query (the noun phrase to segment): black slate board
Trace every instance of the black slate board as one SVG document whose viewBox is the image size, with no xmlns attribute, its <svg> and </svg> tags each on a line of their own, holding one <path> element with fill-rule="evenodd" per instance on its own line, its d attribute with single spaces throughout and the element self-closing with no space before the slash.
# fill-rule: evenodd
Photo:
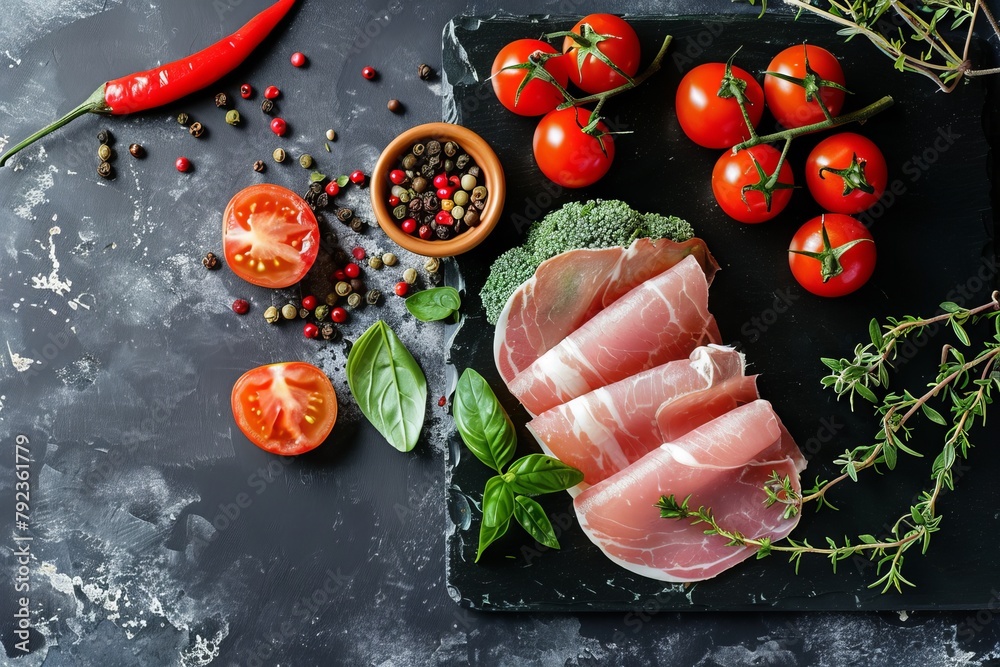
<svg viewBox="0 0 1000 667">
<path fill-rule="evenodd" d="M 454 340 L 451 360 L 458 370 L 474 366 L 491 382 L 518 426 L 528 417 L 505 390 L 492 360 L 492 328 L 486 322 L 476 295 L 496 254 L 521 241 L 527 223 L 569 200 L 592 197 L 623 198 L 639 209 L 679 215 L 691 221 L 722 265 L 710 298 L 726 342 L 739 345 L 760 380 L 761 394 L 772 402 L 810 460 L 804 481 L 837 474 L 831 462 L 840 451 L 871 438 L 877 420 L 863 407 L 856 415 L 819 387 L 820 356 L 843 356 L 865 337 L 871 317 L 932 312 L 946 298 L 971 305 L 986 300 L 996 277 L 988 166 L 989 148 L 983 133 L 984 89 L 972 83 L 947 96 L 916 76 L 901 76 L 866 43 L 841 44 L 828 24 L 805 21 L 667 17 L 634 19 L 647 59 L 665 34 L 673 34 L 675 43 L 662 71 L 635 91 L 608 103 L 604 113 L 620 128 L 636 132 L 618 137 L 616 165 L 603 181 L 583 191 L 564 191 L 547 182 L 534 166 L 530 149 L 535 120 L 510 115 L 496 102 L 486 79 L 495 52 L 509 40 L 569 28 L 573 18 L 499 16 L 457 18 L 444 29 L 444 68 L 452 89 L 445 116 L 480 133 L 493 145 L 505 166 L 509 191 L 503 220 L 486 244 L 459 259 L 468 290 L 466 321 Z M 803 292 L 789 275 L 783 251 L 798 224 L 821 212 L 805 191 L 796 192 L 790 207 L 769 225 L 745 226 L 725 218 L 712 199 L 709 176 L 719 152 L 697 148 L 683 137 L 672 109 L 674 92 L 681 75 L 699 62 L 724 59 L 742 45 L 737 64 L 760 74 L 773 54 L 791 43 L 792 35 L 839 53 L 853 93 L 846 107 L 852 110 L 890 93 L 898 103 L 860 130 L 882 146 L 900 197 L 887 195 L 867 219 L 880 249 L 878 268 L 870 283 L 854 296 L 824 301 Z M 634 575 L 609 562 L 578 528 L 569 496 L 559 494 L 542 499 L 563 545 L 560 551 L 545 550 L 515 528 L 474 565 L 480 515 L 478 505 L 488 472 L 452 435 L 448 507 L 454 527 L 447 541 L 450 594 L 465 606 L 485 610 L 853 610 L 978 608 L 988 604 L 983 593 L 1000 580 L 991 563 L 1000 546 L 1000 536 L 993 530 L 1000 493 L 991 472 L 1000 461 L 997 451 L 985 444 L 973 451 L 974 465 L 961 467 L 957 493 L 946 495 L 939 506 L 945 520 L 926 557 L 909 556 L 904 574 L 918 586 L 901 594 L 882 595 L 866 586 L 876 578 L 874 566 L 863 560 L 842 562 L 836 575 L 822 558 L 804 561 L 798 576 L 781 557 L 746 562 L 713 580 L 689 586 L 667 585 Z M 929 459 L 903 461 L 888 480 L 866 471 L 859 485 L 846 484 L 830 496 L 842 511 L 807 512 L 793 536 L 822 544 L 824 535 L 882 534 L 928 481 Z M 952 339 L 939 333 L 904 351 L 899 377 L 907 386 L 920 387 L 935 372 L 939 347 Z M 805 156 L 817 140 L 803 137 L 794 143 L 790 156 L 800 184 Z M 926 427 L 915 445 L 924 452 L 936 452 L 939 434 Z M 976 438 L 981 444 L 998 442 L 996 420 Z M 538 450 L 531 436 L 521 428 L 519 455 Z M 767 115 L 761 130 L 774 127 Z"/>
</svg>

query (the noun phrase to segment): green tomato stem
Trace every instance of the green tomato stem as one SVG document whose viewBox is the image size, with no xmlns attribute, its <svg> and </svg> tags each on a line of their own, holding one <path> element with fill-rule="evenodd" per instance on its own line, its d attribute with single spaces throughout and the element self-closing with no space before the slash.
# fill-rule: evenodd
<svg viewBox="0 0 1000 667">
<path fill-rule="evenodd" d="M 580 98 L 575 98 L 568 94 L 565 102 L 559 105 L 557 109 L 562 109 L 597 102 L 602 104 L 609 98 L 632 89 L 640 84 L 660 69 L 664 58 L 673 40 L 672 36 L 667 34 L 656 56 L 649 66 L 631 82 L 605 92 L 591 95 Z"/>
</svg>

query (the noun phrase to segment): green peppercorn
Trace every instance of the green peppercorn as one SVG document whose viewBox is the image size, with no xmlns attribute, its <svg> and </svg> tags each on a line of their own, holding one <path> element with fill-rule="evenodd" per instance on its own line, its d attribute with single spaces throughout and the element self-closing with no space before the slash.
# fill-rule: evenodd
<svg viewBox="0 0 1000 667">
<path fill-rule="evenodd" d="M 385 266 L 392 267 L 396 265 L 398 261 L 398 259 L 394 253 L 389 252 L 382 254 L 382 261 Z"/>
<path fill-rule="evenodd" d="M 393 209 L 393 215 L 396 219 L 401 220 L 405 217 L 408 211 L 408 207 L 404 204 L 400 204 Z"/>
<path fill-rule="evenodd" d="M 320 334 L 324 340 L 334 341 L 340 338 L 340 331 L 330 322 L 325 322 L 320 327 Z"/>
<path fill-rule="evenodd" d="M 454 193 L 453 198 L 454 205 L 463 207 L 467 205 L 470 199 L 468 191 L 463 190 L 459 190 Z"/>
<path fill-rule="evenodd" d="M 405 156 L 402 160 L 402 165 L 403 169 L 407 170 L 411 170 L 415 168 L 418 164 L 418 160 L 416 156 L 411 153 Z"/>
<path fill-rule="evenodd" d="M 109 145 L 103 142 L 99 147 L 98 152 L 98 156 L 101 161 L 109 161 L 112 156 L 112 151 Z"/>
<path fill-rule="evenodd" d="M 377 305 L 381 297 L 381 293 L 378 289 L 373 289 L 368 291 L 365 298 L 366 302 L 370 305 Z"/>
<path fill-rule="evenodd" d="M 458 152 L 459 148 L 457 143 L 453 141 L 449 141 L 444 144 L 443 148 L 444 154 L 448 157 L 453 157 Z"/>
<path fill-rule="evenodd" d="M 418 176 L 412 180 L 412 188 L 416 193 L 421 194 L 427 191 L 429 184 L 429 180 L 422 176 Z"/>
<path fill-rule="evenodd" d="M 325 320 L 328 316 L 330 311 L 330 307 L 326 304 L 322 304 L 315 307 L 314 315 L 317 321 L 321 321 Z"/>
<path fill-rule="evenodd" d="M 227 112 L 225 119 L 227 123 L 232 126 L 238 126 L 241 122 L 241 117 L 239 111 L 235 109 L 232 109 Z"/>
<path fill-rule="evenodd" d="M 299 158 L 299 163 L 302 168 L 308 169 L 312 168 L 313 164 L 313 157 L 308 153 L 302 154 Z"/>
<path fill-rule="evenodd" d="M 274 104 L 272 100 L 265 98 L 262 102 L 261 107 L 261 111 L 266 114 L 271 114 L 274 109 Z"/>
<path fill-rule="evenodd" d="M 438 272 L 440 268 L 440 259 L 432 257 L 427 259 L 424 265 L 425 270 L 429 273 L 434 274 Z"/>
<path fill-rule="evenodd" d="M 176 119 L 178 123 L 184 126 L 188 125 L 190 121 L 190 116 L 186 113 L 182 112 L 177 115 Z M 105 141 L 101 143 L 106 143 Z"/>
<path fill-rule="evenodd" d="M 278 309 L 274 306 L 269 306 L 264 312 L 264 317 L 265 321 L 271 324 L 277 323 L 280 319 L 280 315 Z"/>
<path fill-rule="evenodd" d="M 338 295 L 332 292 L 327 294 L 324 300 L 325 304 L 331 307 L 335 306 L 339 299 Z"/>
<path fill-rule="evenodd" d="M 414 155 L 418 157 L 422 156 L 425 152 L 426 148 L 424 144 L 418 143 L 413 146 L 411 151 Z"/>
<path fill-rule="evenodd" d="M 412 268 L 408 268 L 404 270 L 402 275 L 403 281 L 410 285 L 412 285 L 416 283 L 418 276 L 417 271 Z"/>
<path fill-rule="evenodd" d="M 283 148 L 277 148 L 272 152 L 272 157 L 275 162 L 282 163 L 286 158 L 286 154 Z"/>
<path fill-rule="evenodd" d="M 480 221 L 480 215 L 478 211 L 474 209 L 466 210 L 465 216 L 463 218 L 463 222 L 470 227 L 474 227 L 478 225 Z"/>
<path fill-rule="evenodd" d="M 293 304 L 290 303 L 285 305 L 281 308 L 281 315 L 287 320 L 295 320 L 298 316 L 298 308 Z"/>
<path fill-rule="evenodd" d="M 401 202 L 405 204 L 411 202 L 412 196 L 408 190 L 405 190 L 398 195 Z"/>
<path fill-rule="evenodd" d="M 356 308 L 360 306 L 362 302 L 362 296 L 357 293 L 351 293 L 347 299 L 347 303 L 350 308 Z"/>
<path fill-rule="evenodd" d="M 384 264 L 382 259 L 378 256 L 371 256 L 368 260 L 369 267 L 375 270 L 380 270 Z"/>
<path fill-rule="evenodd" d="M 477 186 L 477 178 L 469 174 L 465 174 L 461 179 L 461 186 L 463 190 L 470 191 L 474 190 Z"/>
<path fill-rule="evenodd" d="M 473 202 L 482 201 L 486 199 L 488 195 L 487 187 L 483 186 L 478 186 L 472 189 L 471 198 Z"/>
<path fill-rule="evenodd" d="M 352 289 L 350 284 L 345 281 L 338 281 L 335 286 L 335 291 L 338 296 L 342 297 L 347 296 L 352 293 Z"/>
<path fill-rule="evenodd" d="M 451 211 L 452 217 L 457 220 L 461 220 L 466 214 L 465 208 L 460 206 L 455 206 Z"/>
</svg>

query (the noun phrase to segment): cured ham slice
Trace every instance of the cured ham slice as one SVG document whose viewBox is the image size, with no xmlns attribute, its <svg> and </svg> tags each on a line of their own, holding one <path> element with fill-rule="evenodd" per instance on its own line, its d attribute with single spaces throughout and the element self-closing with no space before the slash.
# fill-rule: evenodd
<svg viewBox="0 0 1000 667">
<path fill-rule="evenodd" d="M 665 442 L 673 440 L 739 405 L 758 398 L 755 377 L 744 377 L 744 356 L 732 348 L 712 345 L 696 348 L 687 359 L 670 362 L 583 395 L 540 414 L 527 425 L 545 452 L 584 472 L 584 483 L 570 490 L 573 495 L 625 468 Z"/>
<path fill-rule="evenodd" d="M 655 240 L 643 238 L 635 240 L 628 248 L 585 249 L 566 252 L 543 262 L 532 277 L 514 292 L 499 317 L 494 340 L 495 362 L 505 382 L 510 383 L 516 375 L 603 309 L 643 282 L 674 266 L 689 255 L 695 258 L 704 271 L 709 285 L 719 267 L 702 240 L 693 239 L 680 243 L 665 239 Z"/>
<path fill-rule="evenodd" d="M 770 537 L 773 541 L 786 537 L 797 524 L 798 516 L 785 520 L 781 503 L 766 507 L 763 488 L 773 472 L 790 477 L 795 492 L 800 492 L 799 475 L 806 462 L 767 401 L 757 400 L 734 409 L 674 441 L 666 443 L 627 468 L 579 494 L 574 502 L 580 525 L 591 540 L 613 561 L 636 574 L 664 581 L 687 582 L 709 579 L 755 554 L 753 548 L 728 546 L 725 537 L 704 534 L 704 525 L 693 525 L 687 520 L 662 519 L 654 504 L 664 495 L 673 495 L 679 502 L 690 495 L 689 507 L 709 506 L 724 528 L 740 532 L 750 538 Z"/>
<path fill-rule="evenodd" d="M 536 415 L 581 395 L 669 361 L 686 358 L 694 348 L 707 343 L 718 343 L 720 336 L 714 319 L 708 310 L 708 285 L 705 273 L 694 257 L 689 255 L 673 267 L 638 285 L 563 339 L 510 381 L 507 386 L 530 413 Z"/>
</svg>

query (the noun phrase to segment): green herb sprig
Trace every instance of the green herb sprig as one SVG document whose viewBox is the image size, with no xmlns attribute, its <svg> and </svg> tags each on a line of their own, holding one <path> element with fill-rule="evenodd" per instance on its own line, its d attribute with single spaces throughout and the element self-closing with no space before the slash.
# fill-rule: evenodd
<svg viewBox="0 0 1000 667">
<path fill-rule="evenodd" d="M 473 369 L 466 369 L 460 378 L 455 393 L 453 412 L 457 430 L 470 451 L 483 463 L 498 473 L 487 481 L 483 495 L 480 535 L 476 558 L 477 563 L 487 547 L 506 533 L 513 517 L 539 544 L 555 549 L 560 548 L 556 534 L 543 508 L 533 497 L 568 489 L 584 480 L 581 472 L 551 457 L 540 454 L 527 455 L 510 463 L 516 450 L 517 438 L 512 422 L 485 379 Z"/>
<path fill-rule="evenodd" d="M 837 33 L 848 41 L 857 36 L 863 36 L 880 51 L 893 59 L 896 70 L 918 73 L 934 81 L 943 92 L 951 92 L 965 76 L 973 77 L 1000 73 L 1000 68 L 976 69 L 969 59 L 970 47 L 978 16 L 982 14 L 996 35 L 1000 35 L 1000 28 L 984 0 L 925 0 L 919 3 L 907 3 L 896 0 L 829 0 L 817 3 L 810 0 L 784 0 L 785 4 L 797 8 L 799 13 L 808 12 L 841 26 Z M 948 30 L 956 31 L 966 24 L 963 47 L 954 46 L 942 32 L 941 25 L 947 25 Z M 762 0 L 760 17 L 766 10 L 766 0 Z M 905 24 L 905 30 L 897 25 L 897 20 Z M 757 0 L 746 0 L 753 6 Z"/>
<path fill-rule="evenodd" d="M 907 445 L 912 435 L 911 420 L 919 413 L 932 423 L 946 428 L 943 445 L 930 466 L 931 487 L 923 490 L 909 510 L 897 518 L 885 539 L 862 533 L 854 541 L 844 536 L 842 543 L 828 537 L 824 548 L 786 538 L 787 544 L 774 544 L 767 538 L 753 539 L 721 526 L 709 507 L 689 508 L 689 497 L 680 502 L 673 495 L 663 496 L 657 504 L 663 518 L 708 525 L 705 533 L 723 536 L 729 545 L 755 547 L 759 559 L 777 551 L 787 553 L 797 570 L 803 554 L 823 554 L 830 559 L 835 572 L 837 562 L 859 554 L 877 563 L 878 579 L 869 586 L 901 592 L 903 585 L 914 586 L 901 574 L 906 553 L 918 543 L 926 554 L 932 534 L 939 531 L 942 519 L 936 508 L 943 491 L 955 489 L 954 465 L 960 459 L 967 459 L 972 446 L 970 431 L 977 421 L 985 424 L 987 406 L 993 402 L 993 391 L 1000 392 L 1000 292 L 994 292 L 989 302 L 971 309 L 949 302 L 941 304 L 942 314 L 927 318 L 889 318 L 883 326 L 873 319 L 868 329 L 871 342 L 857 345 L 852 359 L 822 359 L 831 372 L 821 380 L 824 387 L 832 389 L 839 397 L 848 396 L 853 410 L 855 394 L 876 405 L 881 425 L 871 444 L 848 450 L 833 462 L 842 467 L 840 476 L 828 481 L 817 480 L 815 486 L 798 497 L 787 480 L 774 473 L 765 488 L 768 506 L 780 501 L 790 507 L 816 501 L 817 509 L 830 504 L 825 495 L 836 485 L 848 479 L 857 482 L 859 471 L 878 466 L 894 469 L 900 452 L 920 458 L 924 455 Z M 965 327 L 986 321 L 993 322 L 993 334 L 980 342 L 973 355 L 949 344 L 943 347 L 937 374 L 922 394 L 889 392 L 880 400 L 874 390 L 887 388 L 899 341 L 936 325 L 949 326 L 963 348 L 973 344 Z M 930 404 L 933 399 L 950 419 Z M 792 515 L 786 506 L 785 518 Z"/>
</svg>

